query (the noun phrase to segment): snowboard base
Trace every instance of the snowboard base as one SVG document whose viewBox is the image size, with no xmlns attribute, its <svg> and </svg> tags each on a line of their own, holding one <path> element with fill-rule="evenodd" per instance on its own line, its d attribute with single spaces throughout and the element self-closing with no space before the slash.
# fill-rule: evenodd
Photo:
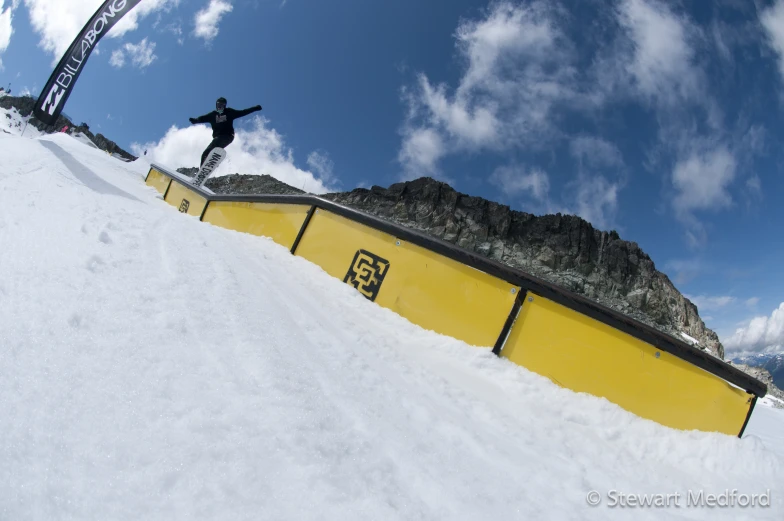
<svg viewBox="0 0 784 521">
<path fill-rule="evenodd" d="M 192 182 L 196 186 L 200 186 L 211 173 L 216 169 L 226 156 L 226 150 L 220 147 L 216 147 L 208 154 Z"/>
</svg>

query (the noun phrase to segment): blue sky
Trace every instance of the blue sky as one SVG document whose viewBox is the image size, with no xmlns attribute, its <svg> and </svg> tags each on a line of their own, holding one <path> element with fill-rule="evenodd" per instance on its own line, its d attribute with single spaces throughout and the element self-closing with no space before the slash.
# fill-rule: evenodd
<svg viewBox="0 0 784 521">
<path fill-rule="evenodd" d="M 205 126 L 190 126 L 187 119 L 209 112 L 220 95 L 235 109 L 261 104 L 264 110 L 241 121 L 222 173 L 267 173 L 296 186 L 319 192 L 389 184 L 426 175 L 446 181 L 461 192 L 488 198 L 534 214 L 561 212 L 579 214 L 601 230 L 617 229 L 623 239 L 637 242 L 684 293 L 697 304 L 707 325 L 717 331 L 728 350 L 781 350 L 784 343 L 784 279 L 781 275 L 784 178 L 781 173 L 784 103 L 784 1 L 667 2 L 648 0 L 557 2 L 401 1 L 396 2 L 273 0 L 143 0 L 99 45 L 78 81 L 64 112 L 133 152 L 174 167 L 195 166 L 211 135 Z M 37 96 L 59 57 L 102 0 L 0 0 L 0 85 Z"/>
</svg>

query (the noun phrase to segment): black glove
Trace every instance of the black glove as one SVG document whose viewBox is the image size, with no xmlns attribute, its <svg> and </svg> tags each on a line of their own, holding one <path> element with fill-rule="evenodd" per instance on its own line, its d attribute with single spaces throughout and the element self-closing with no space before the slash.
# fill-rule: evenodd
<svg viewBox="0 0 784 521">
<path fill-rule="evenodd" d="M 261 105 L 257 105 L 253 108 L 257 111 L 258 111 L 262 110 L 262 106 Z"/>
<path fill-rule="evenodd" d="M 197 118 L 189 118 L 189 120 L 191 124 L 195 124 L 199 122 L 195 119 Z"/>
</svg>

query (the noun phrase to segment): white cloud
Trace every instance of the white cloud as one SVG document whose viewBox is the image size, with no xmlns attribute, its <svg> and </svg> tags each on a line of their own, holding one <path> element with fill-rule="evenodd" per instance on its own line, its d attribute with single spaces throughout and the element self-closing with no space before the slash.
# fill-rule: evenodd
<svg viewBox="0 0 784 521">
<path fill-rule="evenodd" d="M 39 46 L 52 54 L 53 64 L 57 63 L 84 25 L 102 4 L 104 0 L 71 0 L 58 2 L 50 0 L 23 0 L 28 9 L 31 24 L 35 32 L 39 34 L 41 38 Z M 103 38 L 116 38 L 136 29 L 140 19 L 154 12 L 167 9 L 179 4 L 179 0 L 144 0 L 128 12 L 124 16 Z"/>
<path fill-rule="evenodd" d="M 760 21 L 767 40 L 768 45 L 775 51 L 778 56 L 778 65 L 780 74 L 784 77 L 784 0 L 776 0 L 773 4 L 762 10 L 760 17 Z"/>
<path fill-rule="evenodd" d="M 746 353 L 772 351 L 781 351 L 784 341 L 784 301 L 772 312 L 770 316 L 759 316 L 752 319 L 744 326 L 739 328 L 727 339 L 723 343 L 728 351 Z"/>
<path fill-rule="evenodd" d="M 327 152 L 322 150 L 318 150 L 310 153 L 307 158 L 307 164 L 320 178 L 324 183 L 331 184 L 335 181 L 334 172 L 334 163 L 330 158 Z"/>
<path fill-rule="evenodd" d="M 112 30 L 113 34 L 117 30 L 118 36 L 134 30 L 138 28 L 138 22 L 142 19 L 150 14 L 161 11 L 169 11 L 179 5 L 180 0 L 143 0 L 138 4 L 122 18 Z"/>
<path fill-rule="evenodd" d="M 699 209 L 716 209 L 732 205 L 732 199 L 727 190 L 727 185 L 731 183 L 735 176 L 736 162 L 732 154 L 724 146 L 705 152 L 695 152 L 685 159 L 678 162 L 673 170 L 672 181 L 678 192 L 673 203 L 678 212 L 688 212 Z"/>
<path fill-rule="evenodd" d="M 292 151 L 285 146 L 283 139 L 274 129 L 268 128 L 266 119 L 259 116 L 251 117 L 252 126 L 251 130 L 237 129 L 235 140 L 226 148 L 228 156 L 213 175 L 226 175 L 236 173 L 252 175 L 267 174 L 294 187 L 313 193 L 324 193 L 336 190 L 329 184 L 333 182 L 331 174 L 326 179 L 317 172 L 303 170 L 295 166 Z M 173 169 L 198 166 L 202 152 L 212 139 L 211 131 L 207 125 L 195 125 L 184 128 L 171 127 L 160 141 L 142 144 L 134 143 L 131 146 L 133 153 L 140 156 L 147 150 L 146 159 L 160 163 Z"/>
<path fill-rule="evenodd" d="M 732 303 L 736 300 L 735 297 L 729 296 L 712 296 L 698 295 L 700 296 L 683 295 L 687 298 L 694 304 L 695 304 L 700 312 L 714 310 L 724 307 Z"/>
<path fill-rule="evenodd" d="M 179 45 L 184 45 L 183 30 L 181 24 L 178 22 L 172 22 L 165 27 L 165 31 L 169 32 L 175 36 Z"/>
<path fill-rule="evenodd" d="M 195 25 L 194 34 L 198 37 L 202 38 L 207 41 L 214 39 L 218 34 L 218 25 L 225 14 L 233 10 L 232 4 L 227 0 L 210 0 L 209 4 L 203 9 L 196 13 L 194 21 Z"/>
<path fill-rule="evenodd" d="M 490 182 L 498 187 L 507 195 L 514 196 L 518 196 L 522 194 L 529 194 L 539 201 L 546 201 L 548 198 L 550 186 L 548 174 L 538 169 L 533 169 L 527 172 L 522 166 L 499 166 L 493 173 L 490 178 Z"/>
<path fill-rule="evenodd" d="M 576 209 L 575 213 L 599 229 L 615 228 L 615 218 L 618 206 L 618 193 L 620 189 L 619 183 L 608 181 L 604 176 L 579 176 L 576 182 L 570 183 L 571 186 L 576 186 Z"/>
<path fill-rule="evenodd" d="M 733 29 L 725 24 L 720 24 L 715 20 L 711 25 L 711 31 L 715 46 L 718 51 L 719 56 L 729 63 L 732 59 L 732 52 L 729 45 L 725 40 L 726 38 L 724 34 L 725 31 L 729 32 Z"/>
<path fill-rule="evenodd" d="M 408 106 L 409 115 L 403 129 L 403 141 L 399 157 L 409 175 L 436 172 L 438 160 L 448 154 L 486 150 L 499 151 L 521 146 L 544 147 L 546 135 L 558 133 L 551 114 L 557 104 L 573 100 L 578 96 L 574 89 L 576 69 L 572 67 L 571 45 L 557 28 L 555 9 L 550 3 L 537 1 L 526 5 L 514 5 L 508 2 L 494 3 L 484 19 L 462 22 L 456 32 L 456 45 L 465 65 L 465 70 L 452 94 L 445 85 L 435 85 L 423 74 L 419 75 L 417 83 L 412 90 L 406 90 L 403 97 Z"/>
<path fill-rule="evenodd" d="M 746 186 L 750 193 L 760 196 L 762 195 L 761 180 L 757 174 L 755 174 L 751 177 L 746 180 Z"/>
<path fill-rule="evenodd" d="M 613 144 L 603 139 L 590 136 L 581 136 L 572 140 L 570 144 L 570 149 L 572 154 L 582 166 L 593 168 L 616 168 L 623 167 L 624 163 L 620 150 Z"/>
<path fill-rule="evenodd" d="M 437 162 L 445 153 L 445 145 L 441 136 L 436 130 L 428 128 L 411 128 L 404 130 L 404 139 L 403 146 L 398 155 L 398 159 L 403 164 L 411 179 L 423 174 L 430 175 L 438 174 Z"/>
<path fill-rule="evenodd" d="M 752 308 L 756 306 L 760 300 L 759 297 L 754 297 L 747 299 L 745 302 L 746 306 Z"/>
<path fill-rule="evenodd" d="M 526 205 L 531 213 L 559 213 L 577 215 L 588 221 L 595 227 L 605 229 L 614 228 L 614 221 L 617 210 L 620 185 L 609 181 L 603 176 L 581 174 L 567 185 L 567 194 L 564 198 L 565 205 L 553 200 L 550 195 L 550 179 L 547 173 L 538 168 L 527 169 L 519 165 L 509 165 L 495 168 L 488 181 L 500 189 L 504 198 L 527 196 Z"/>
<path fill-rule="evenodd" d="M 2 55 L 7 49 L 10 44 L 11 37 L 13 33 L 12 20 L 12 14 L 18 3 L 18 0 L 16 0 L 6 7 L 4 7 L 5 3 L 4 0 L 0 0 L 0 70 L 3 70 Z"/>
<path fill-rule="evenodd" d="M 125 63 L 125 53 L 123 47 L 112 52 L 109 62 L 113 67 L 119 68 L 123 67 Z"/>
<path fill-rule="evenodd" d="M 549 148 L 554 140 L 566 136 L 558 127 L 559 111 L 569 108 L 584 110 L 584 105 L 596 102 L 581 87 L 576 66 L 577 53 L 561 27 L 563 15 L 552 2 L 533 2 L 521 5 L 503 1 L 493 3 L 481 19 L 462 22 L 455 33 L 457 48 L 464 64 L 464 70 L 453 92 L 445 84 L 434 84 L 423 74 L 417 75 L 417 84 L 404 90 L 402 97 L 408 110 L 402 133 L 403 139 L 398 157 L 408 178 L 424 175 L 441 176 L 439 161 L 451 154 L 487 152 L 501 154 L 517 148 L 535 151 Z M 598 227 L 607 227 L 613 223 L 618 206 L 618 196 L 623 180 L 613 180 L 608 170 L 624 169 L 623 158 L 616 146 L 600 138 L 585 136 L 572 139 L 571 152 L 581 165 L 579 175 L 567 187 L 566 203 L 573 211 L 553 203 L 550 197 L 551 180 L 541 168 L 527 169 L 517 165 L 498 167 L 488 180 L 510 196 L 529 195 L 537 208 L 580 215 Z"/>
<path fill-rule="evenodd" d="M 125 65 L 126 57 L 131 60 L 132 65 L 141 69 L 145 68 L 152 64 L 157 58 L 154 53 L 156 43 L 150 42 L 145 38 L 137 44 L 127 43 L 119 49 L 115 50 L 112 54 L 110 60 L 110 65 L 120 68 Z"/>
<path fill-rule="evenodd" d="M 694 248 L 702 246 L 707 242 L 708 234 L 706 226 L 696 215 L 697 211 L 726 209 L 734 204 L 729 189 L 736 175 L 745 145 L 727 146 L 721 106 L 712 96 L 703 54 L 707 48 L 715 54 L 717 46 L 726 51 L 725 42 L 702 30 L 685 15 L 678 12 L 675 4 L 652 0 L 623 0 L 617 5 L 616 18 L 622 29 L 622 37 L 598 60 L 597 75 L 604 95 L 643 101 L 655 111 L 659 142 L 649 153 L 649 168 L 661 171 L 671 170 L 672 196 L 670 203 L 683 226 L 687 243 Z M 747 141 L 752 150 L 761 143 L 761 129 L 754 129 Z M 676 158 L 674 166 L 666 163 L 672 153 Z"/>
<path fill-rule="evenodd" d="M 624 166 L 622 155 L 615 145 L 603 139 L 591 136 L 580 136 L 570 141 L 570 153 L 576 159 L 578 166 L 578 175 L 576 180 L 568 183 L 567 189 L 576 208 L 573 212 L 588 221 L 594 226 L 601 229 L 616 228 L 615 219 L 618 207 L 618 196 L 624 182 L 623 176 L 612 181 L 607 174 L 623 170 Z"/>
<path fill-rule="evenodd" d="M 695 60 L 694 41 L 699 31 L 684 17 L 680 17 L 665 4 L 654 0 L 625 0 L 619 4 L 618 20 L 631 41 L 628 57 L 621 65 L 631 77 L 634 88 L 647 99 L 666 105 L 674 106 L 684 99 L 695 99 L 703 93 L 703 80 Z"/>
</svg>

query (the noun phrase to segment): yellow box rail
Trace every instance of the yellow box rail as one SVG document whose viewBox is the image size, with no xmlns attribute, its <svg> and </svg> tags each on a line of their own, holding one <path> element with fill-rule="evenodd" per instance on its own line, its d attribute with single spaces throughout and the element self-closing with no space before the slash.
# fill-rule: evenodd
<svg viewBox="0 0 784 521">
<path fill-rule="evenodd" d="M 518 270 L 417 231 L 311 195 L 219 195 L 192 185 L 187 178 L 152 164 L 145 181 L 162 193 L 166 202 L 184 212 L 221 227 L 268 237 L 356 288 L 369 299 L 396 312 L 413 323 L 479 347 L 491 348 L 494 353 L 570 389 L 602 397 L 637 415 L 677 429 L 693 429 L 742 436 L 758 397 L 766 395 L 766 385 L 714 356 L 596 302 Z"/>
<path fill-rule="evenodd" d="M 494 345 L 514 304 L 519 287 L 394 236 L 319 207 L 306 229 L 295 253 L 322 267 L 329 274 L 351 284 L 368 298 L 425 328 L 460 339 L 472 345 L 489 348 Z"/>
<path fill-rule="evenodd" d="M 523 299 L 521 310 L 500 356 L 549 378 L 560 385 L 576 391 L 603 397 L 640 416 L 680 429 L 702 429 L 736 435 L 745 421 L 753 395 L 694 365 L 673 354 L 659 349 L 637 338 L 530 291 Z"/>
</svg>

